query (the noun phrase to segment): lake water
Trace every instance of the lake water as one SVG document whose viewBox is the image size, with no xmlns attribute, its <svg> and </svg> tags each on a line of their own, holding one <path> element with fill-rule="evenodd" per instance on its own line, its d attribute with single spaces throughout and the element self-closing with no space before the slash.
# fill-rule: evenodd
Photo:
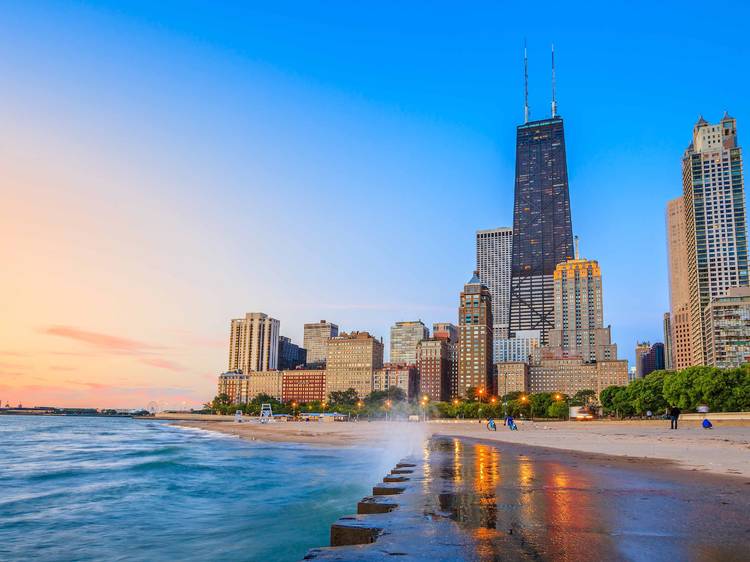
<svg viewBox="0 0 750 562">
<path fill-rule="evenodd" d="M 299 560 L 310 547 L 328 545 L 329 526 L 337 517 L 356 511 L 356 502 L 370 491 L 392 460 L 383 451 L 361 448 L 338 448 L 240 441 L 232 437 L 171 426 L 155 421 L 104 418 L 0 416 L 0 560 L 238 560 Z"/>
</svg>

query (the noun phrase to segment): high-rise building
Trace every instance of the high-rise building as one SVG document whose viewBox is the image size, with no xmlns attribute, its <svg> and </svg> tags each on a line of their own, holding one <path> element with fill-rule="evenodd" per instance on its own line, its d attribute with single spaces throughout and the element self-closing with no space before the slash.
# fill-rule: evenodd
<svg viewBox="0 0 750 562">
<path fill-rule="evenodd" d="M 416 349 L 419 342 L 429 337 L 429 329 L 420 321 L 411 321 L 397 322 L 391 327 L 390 334 L 390 362 L 395 363 L 416 364 Z"/>
<path fill-rule="evenodd" d="M 746 287 L 729 288 L 726 295 L 713 299 L 706 308 L 705 312 L 706 324 L 706 364 L 721 368 L 734 368 L 750 362 L 750 288 Z"/>
<path fill-rule="evenodd" d="M 252 371 L 265 371 L 277 369 L 279 332 L 280 324 L 278 320 L 274 319 L 263 313 L 247 313 L 244 318 L 234 319 L 231 322 L 228 371 L 241 371 L 246 374 Z"/>
<path fill-rule="evenodd" d="M 667 311 L 663 316 L 664 351 L 664 368 L 667 370 L 673 370 L 672 334 L 671 321 L 671 314 Z"/>
<path fill-rule="evenodd" d="M 650 342 L 647 341 L 643 342 L 637 342 L 635 350 L 635 378 L 643 378 L 644 375 L 643 370 L 643 364 L 642 359 L 643 355 L 647 354 L 651 350 L 651 346 Z"/>
<path fill-rule="evenodd" d="M 384 347 L 382 341 L 374 338 L 367 332 L 353 332 L 349 334 L 345 333 L 331 338 L 328 342 L 327 352 L 326 383 L 326 395 L 333 391 L 345 391 L 352 387 L 362 399 L 373 391 L 373 371 L 383 368 L 383 355 Z"/>
<path fill-rule="evenodd" d="M 508 338 L 509 303 L 512 253 L 512 229 L 508 227 L 476 231 L 476 265 L 479 277 L 487 286 L 492 297 L 493 328 L 495 339 Z"/>
<path fill-rule="evenodd" d="M 452 343 L 457 344 L 459 337 L 459 331 L 457 326 L 452 323 L 444 322 L 440 322 L 438 323 L 433 323 L 433 337 L 440 337 L 444 339 L 447 337 Z"/>
<path fill-rule="evenodd" d="M 419 382 L 418 369 L 415 364 L 403 364 L 385 363 L 382 368 L 375 371 L 373 377 L 373 391 L 385 391 L 393 387 L 401 389 L 407 398 L 411 399 L 416 397 L 419 390 Z"/>
<path fill-rule="evenodd" d="M 450 342 L 446 339 L 431 338 L 420 341 L 417 348 L 417 367 L 419 374 L 419 396 L 426 396 L 431 400 L 449 400 L 451 391 L 451 357 Z"/>
<path fill-rule="evenodd" d="M 458 383 L 457 393 L 464 396 L 469 388 L 490 390 L 492 383 L 492 354 L 493 324 L 491 302 L 491 295 L 487 286 L 483 283 L 476 272 L 465 286 L 460 296 L 459 314 Z"/>
<path fill-rule="evenodd" d="M 546 346 L 549 331 L 554 328 L 554 310 L 553 277 L 557 265 L 573 258 L 573 239 L 570 207 L 563 120 L 553 114 L 553 118 L 524 123 L 517 128 L 515 187 L 512 244 L 509 329 L 512 337 L 518 330 L 540 330 L 542 344 Z"/>
<path fill-rule="evenodd" d="M 580 356 L 585 362 L 612 360 L 617 358 L 616 344 L 611 344 L 611 331 L 609 326 L 603 327 L 603 316 L 602 278 L 598 262 L 594 260 L 579 259 L 577 258 L 558 264 L 554 272 L 554 328 L 549 333 L 549 346 L 558 350 L 560 358 L 567 355 Z"/>
<path fill-rule="evenodd" d="M 706 363 L 705 309 L 711 300 L 724 295 L 729 288 L 748 285 L 748 266 L 745 198 L 742 171 L 742 153 L 737 141 L 736 120 L 725 113 L 719 124 L 711 125 L 701 117 L 694 127 L 692 142 L 683 155 L 683 191 L 687 232 L 688 275 L 690 298 L 692 364 L 699 365 Z"/>
<path fill-rule="evenodd" d="M 302 366 L 306 363 L 306 350 L 293 343 L 290 338 L 279 335 L 277 368 L 280 370 L 293 369 Z"/>
<path fill-rule="evenodd" d="M 540 334 L 539 330 L 529 330 L 525 331 L 521 330 L 516 332 L 514 338 L 493 339 L 493 361 L 495 364 L 521 362 L 529 363 L 534 355 L 538 353 L 540 346 Z"/>
<path fill-rule="evenodd" d="M 681 196 L 668 202 L 666 210 L 666 220 L 669 280 L 671 336 L 671 353 L 673 369 L 681 370 L 692 365 L 692 348 L 690 306 L 690 288 L 688 277 L 687 231 L 684 200 Z"/>
<path fill-rule="evenodd" d="M 640 355 L 639 360 L 638 370 L 640 377 L 644 377 L 656 370 L 663 370 L 665 367 L 665 345 L 659 341 L 649 347 L 649 349 Z"/>
<path fill-rule="evenodd" d="M 448 346 L 449 358 L 449 397 L 454 398 L 460 395 L 458 383 L 458 353 L 459 331 L 458 327 L 451 323 L 433 323 L 433 338 L 446 341 Z"/>
<path fill-rule="evenodd" d="M 308 365 L 315 366 L 322 366 L 326 364 L 327 350 L 328 340 L 338 335 L 339 331 L 338 325 L 322 320 L 317 323 L 308 323 L 304 325 L 303 345 L 307 352 L 306 361 Z"/>
</svg>

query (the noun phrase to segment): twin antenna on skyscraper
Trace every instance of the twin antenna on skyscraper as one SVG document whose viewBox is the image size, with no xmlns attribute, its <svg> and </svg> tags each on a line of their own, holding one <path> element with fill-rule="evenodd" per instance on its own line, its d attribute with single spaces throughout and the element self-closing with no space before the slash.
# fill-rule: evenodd
<svg viewBox="0 0 750 562">
<path fill-rule="evenodd" d="M 530 114 L 530 110 L 528 100 L 528 58 L 526 41 L 524 41 L 524 123 L 528 123 Z M 551 46 L 551 59 L 552 81 L 552 91 L 551 112 L 552 118 L 555 118 L 557 114 L 556 89 L 555 63 L 554 48 L 554 43 Z"/>
</svg>

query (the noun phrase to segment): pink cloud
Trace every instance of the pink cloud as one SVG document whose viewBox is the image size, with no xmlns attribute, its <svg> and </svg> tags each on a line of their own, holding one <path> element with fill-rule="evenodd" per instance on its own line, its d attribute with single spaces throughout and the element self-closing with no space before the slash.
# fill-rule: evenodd
<svg viewBox="0 0 750 562">
<path fill-rule="evenodd" d="M 58 326 L 47 327 L 41 331 L 46 334 L 66 338 L 85 343 L 103 351 L 108 352 L 131 354 L 138 354 L 147 353 L 155 350 L 162 349 L 162 347 L 138 341 L 107 334 L 87 331 L 68 326 Z"/>
<path fill-rule="evenodd" d="M 178 364 L 166 359 L 156 357 L 150 358 L 146 357 L 139 360 L 143 363 L 151 366 L 176 372 L 181 372 L 185 371 L 185 368 Z"/>
<path fill-rule="evenodd" d="M 74 327 L 58 325 L 42 329 L 41 332 L 47 335 L 56 336 L 83 343 L 103 353 L 118 355 L 135 356 L 142 364 L 175 372 L 184 372 L 186 368 L 168 359 L 158 356 L 157 352 L 166 349 L 165 347 L 135 340 L 107 334 L 83 330 Z"/>
</svg>

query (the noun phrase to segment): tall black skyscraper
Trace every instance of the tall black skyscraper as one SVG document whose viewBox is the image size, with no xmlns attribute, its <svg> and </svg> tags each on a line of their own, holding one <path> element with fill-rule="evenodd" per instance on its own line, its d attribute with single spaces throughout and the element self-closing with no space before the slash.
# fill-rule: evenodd
<svg viewBox="0 0 750 562">
<path fill-rule="evenodd" d="M 540 330 L 542 343 L 546 345 L 548 331 L 554 327 L 553 276 L 556 265 L 573 257 L 573 239 L 569 195 L 563 120 L 555 115 L 556 106 L 553 99 L 553 118 L 529 122 L 517 127 L 517 142 L 511 276 L 509 330 L 512 334 L 520 330 Z"/>
</svg>

